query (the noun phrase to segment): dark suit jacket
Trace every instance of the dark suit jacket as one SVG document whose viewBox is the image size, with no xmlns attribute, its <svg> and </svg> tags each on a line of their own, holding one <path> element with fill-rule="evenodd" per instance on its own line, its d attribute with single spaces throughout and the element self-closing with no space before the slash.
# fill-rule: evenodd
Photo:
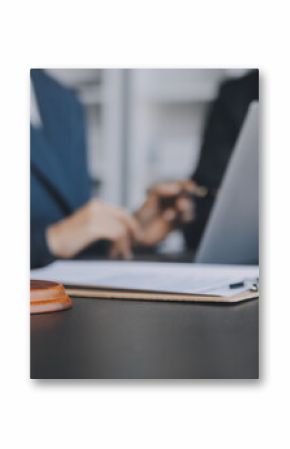
<svg viewBox="0 0 290 449">
<path fill-rule="evenodd" d="M 30 191 L 31 197 L 30 202 L 31 220 L 31 267 L 37 267 L 48 263 L 54 259 L 48 249 L 45 236 L 47 226 L 62 219 L 84 204 L 90 197 L 90 187 L 87 169 L 84 113 L 80 104 L 72 90 L 65 88 L 46 74 L 43 70 L 35 69 L 31 71 L 31 79 L 33 83 L 42 122 L 42 128 L 31 127 L 30 143 L 31 153 L 31 186 Z"/>
<path fill-rule="evenodd" d="M 217 98 L 213 103 L 210 109 L 206 123 L 200 155 L 200 159 L 197 167 L 192 177 L 197 183 L 208 187 L 211 192 L 215 192 L 219 188 L 247 112 L 250 103 L 259 98 L 259 74 L 258 70 L 250 70 L 245 76 L 227 81 L 222 84 Z M 196 201 L 196 218 L 195 222 L 185 226 L 184 231 L 187 244 L 189 248 L 196 248 L 199 242 L 215 198 L 214 194 L 210 194 L 204 199 Z"/>
</svg>

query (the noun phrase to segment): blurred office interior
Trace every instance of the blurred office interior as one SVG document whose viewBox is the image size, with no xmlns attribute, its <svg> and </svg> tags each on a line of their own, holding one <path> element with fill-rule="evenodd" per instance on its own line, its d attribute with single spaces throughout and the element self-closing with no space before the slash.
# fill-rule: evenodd
<svg viewBox="0 0 290 449">
<path fill-rule="evenodd" d="M 132 211 L 141 205 L 147 188 L 157 181 L 184 178 L 191 175 L 198 161 L 203 125 L 210 102 L 216 97 L 220 83 L 227 78 L 240 76 L 245 71 L 237 69 L 79 69 L 47 69 L 48 73 L 66 86 L 75 90 L 84 107 L 87 119 L 87 133 L 88 165 L 93 193 L 104 200 L 127 208 Z M 37 111 L 37 107 L 32 94 L 31 111 L 32 120 L 36 122 L 40 120 Z M 175 241 L 173 248 L 182 244 Z"/>
</svg>

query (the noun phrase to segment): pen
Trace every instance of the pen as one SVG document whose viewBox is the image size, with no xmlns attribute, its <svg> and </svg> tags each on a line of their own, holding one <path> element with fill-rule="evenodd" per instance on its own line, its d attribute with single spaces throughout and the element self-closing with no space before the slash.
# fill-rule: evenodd
<svg viewBox="0 0 290 449">
<path fill-rule="evenodd" d="M 241 282 L 237 282 L 229 284 L 229 288 L 231 289 L 240 288 L 245 286 L 245 281 L 239 281 Z M 258 291 L 259 287 L 259 278 L 256 279 L 252 281 L 251 282 L 250 290 L 253 291 Z"/>
<path fill-rule="evenodd" d="M 229 288 L 232 289 L 243 287 L 245 285 L 244 281 L 240 281 L 242 282 L 238 282 L 230 284 L 229 283 Z"/>
</svg>

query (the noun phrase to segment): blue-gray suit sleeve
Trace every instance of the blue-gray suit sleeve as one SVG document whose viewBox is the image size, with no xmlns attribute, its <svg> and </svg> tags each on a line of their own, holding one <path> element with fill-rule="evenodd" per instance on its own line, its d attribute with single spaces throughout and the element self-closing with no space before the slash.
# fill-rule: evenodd
<svg viewBox="0 0 290 449">
<path fill-rule="evenodd" d="M 35 268 L 43 266 L 48 264 L 52 262 L 55 258 L 51 253 L 48 247 L 46 237 L 46 229 L 38 227 L 31 227 L 30 246 L 30 250 L 31 268 Z"/>
</svg>

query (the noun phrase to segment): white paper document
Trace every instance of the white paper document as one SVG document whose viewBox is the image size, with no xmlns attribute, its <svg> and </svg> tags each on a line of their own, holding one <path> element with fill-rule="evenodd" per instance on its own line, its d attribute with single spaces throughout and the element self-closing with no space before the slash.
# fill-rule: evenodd
<svg viewBox="0 0 290 449">
<path fill-rule="evenodd" d="M 259 276 L 259 266 L 216 265 L 183 263 L 137 262 L 109 261 L 57 261 L 46 267 L 31 271 L 31 279 L 47 280 L 60 282 L 67 286 L 110 289 L 136 290 L 150 292 L 163 292 L 167 293 L 229 296 L 240 293 L 249 289 Z"/>
</svg>

